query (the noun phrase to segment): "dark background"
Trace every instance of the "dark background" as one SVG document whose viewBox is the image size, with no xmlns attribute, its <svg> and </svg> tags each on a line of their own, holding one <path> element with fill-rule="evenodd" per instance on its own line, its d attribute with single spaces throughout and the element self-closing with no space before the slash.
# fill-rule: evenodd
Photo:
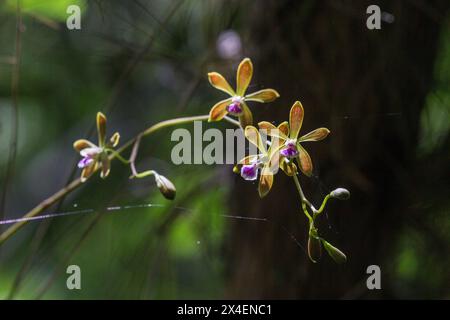
<svg viewBox="0 0 450 320">
<path fill-rule="evenodd" d="M 449 142 L 450 56 L 448 1 L 405 0 L 401 1 L 191 1 L 109 1 L 23 0 L 21 14 L 23 19 L 19 71 L 14 69 L 16 1 L 5 1 L 0 3 L 0 154 L 2 201 L 2 217 L 19 217 L 72 179 L 78 155 L 72 150 L 72 141 L 90 134 L 97 110 L 107 114 L 109 132 L 120 131 L 124 142 L 155 122 L 175 117 L 209 113 L 210 107 L 224 95 L 209 86 L 206 73 L 215 70 L 234 82 L 235 69 L 242 57 L 251 57 L 256 71 L 249 91 L 270 87 L 278 90 L 282 97 L 269 105 L 252 104 L 255 120 L 284 121 L 294 100 L 301 100 L 306 112 L 302 133 L 324 125 L 332 131 L 327 140 L 307 145 L 315 167 L 313 178 L 300 177 L 306 195 L 318 205 L 325 194 L 341 185 L 353 193 L 349 202 L 331 202 L 319 223 L 321 233 L 347 254 L 348 263 L 337 266 L 325 255 L 319 264 L 312 264 L 304 251 L 308 229 L 299 210 L 296 188 L 287 176 L 276 175 L 273 191 L 261 201 L 255 186 L 232 174 L 232 166 L 175 166 L 170 162 L 170 128 L 143 140 L 137 164 L 139 169 L 155 168 L 177 184 L 177 199 L 171 204 L 160 195 L 152 179 L 128 181 L 129 168 L 115 161 L 107 181 L 96 176 L 47 212 L 65 212 L 93 207 L 97 213 L 71 216 L 30 223 L 0 248 L 0 298 L 130 299 L 297 298 L 392 299 L 403 298 L 448 299 L 450 295 Z M 82 30 L 68 31 L 65 24 L 67 5 L 78 4 L 82 7 Z M 66 290 L 66 267 L 72 263 L 82 267 L 82 291 Z M 382 269 L 382 290 L 366 290 L 367 266 L 376 264 Z M 368 30 L 366 8 L 375 3 L 383 10 L 381 30 Z M 11 159 L 10 155 L 15 105 L 18 111 L 17 156 Z M 147 203 L 162 205 L 153 208 L 105 211 L 108 206 L 140 205 Z M 233 55 L 223 50 L 230 46 L 230 34 L 240 41 Z M 267 221 L 244 220 L 225 216 L 264 217 Z M 19 74 L 16 105 L 11 82 Z M 203 124 L 226 129 L 229 124 Z"/>
</svg>

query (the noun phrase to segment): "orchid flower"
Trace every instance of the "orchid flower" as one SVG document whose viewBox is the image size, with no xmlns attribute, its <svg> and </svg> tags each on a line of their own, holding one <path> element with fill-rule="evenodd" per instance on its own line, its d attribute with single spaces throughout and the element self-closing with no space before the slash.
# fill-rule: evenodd
<svg viewBox="0 0 450 320">
<path fill-rule="evenodd" d="M 271 123 L 266 121 L 261 121 L 258 125 L 260 129 L 268 135 L 266 136 L 271 136 L 279 139 L 279 144 L 283 144 L 286 140 L 278 137 L 283 136 L 287 136 L 289 133 L 289 125 L 287 121 L 284 122 L 278 125 L 277 127 Z M 279 158 L 279 166 L 288 176 L 292 176 L 297 173 L 297 167 L 288 157 L 283 156 L 280 151 Z"/>
<path fill-rule="evenodd" d="M 280 156 L 286 159 L 297 159 L 300 170 L 307 176 L 312 176 L 313 166 L 312 161 L 307 151 L 303 147 L 300 143 L 312 141 L 320 141 L 327 137 L 331 130 L 322 127 L 314 130 L 298 138 L 304 116 L 304 109 L 302 105 L 299 101 L 296 101 L 290 110 L 289 123 L 284 122 L 280 125 L 283 130 L 279 129 L 276 134 L 274 131 L 275 127 L 272 123 L 265 121 L 259 123 L 259 127 L 262 129 L 266 129 L 269 135 L 278 137 L 281 141 L 279 142 L 285 146 L 280 151 Z"/>
<path fill-rule="evenodd" d="M 245 58 L 240 63 L 237 70 L 236 91 L 234 91 L 224 77 L 220 74 L 216 72 L 208 73 L 209 82 L 210 82 L 212 86 L 230 95 L 230 98 L 222 100 L 215 104 L 210 111 L 209 117 L 209 121 L 219 121 L 229 114 L 238 117 L 242 128 L 245 129 L 247 125 L 252 125 L 253 121 L 253 116 L 246 102 L 249 101 L 254 101 L 262 103 L 270 102 L 279 97 L 279 93 L 273 89 L 263 89 L 253 93 L 246 95 L 246 91 L 252 78 L 253 72 L 253 66 L 251 61 L 249 58 Z"/>
<path fill-rule="evenodd" d="M 78 163 L 78 167 L 82 169 L 81 177 L 81 181 L 84 182 L 101 166 L 101 171 L 100 175 L 102 178 L 106 178 L 110 171 L 110 161 L 108 153 L 110 151 L 119 143 L 120 137 L 118 132 L 114 133 L 108 142 L 106 140 L 106 124 L 107 120 L 105 115 L 98 111 L 96 121 L 97 119 L 98 145 L 96 145 L 88 140 L 84 139 L 80 139 L 74 142 L 73 146 L 76 151 L 79 152 L 82 158 Z"/>
</svg>

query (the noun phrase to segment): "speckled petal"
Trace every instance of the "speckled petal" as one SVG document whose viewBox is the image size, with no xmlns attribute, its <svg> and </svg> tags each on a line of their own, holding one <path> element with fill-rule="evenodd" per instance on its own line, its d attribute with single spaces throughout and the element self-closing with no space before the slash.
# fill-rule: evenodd
<svg viewBox="0 0 450 320">
<path fill-rule="evenodd" d="M 296 101 L 293 105 L 290 111 L 289 125 L 290 127 L 290 138 L 295 140 L 298 136 L 300 129 L 301 129 L 304 116 L 304 110 L 302 104 L 298 101 Z"/>
<path fill-rule="evenodd" d="M 239 96 L 244 96 L 245 92 L 248 87 L 248 86 L 251 81 L 253 73 L 253 66 L 251 60 L 248 58 L 244 58 L 239 65 L 237 72 L 237 87 L 236 91 Z"/>
<path fill-rule="evenodd" d="M 272 89 L 263 89 L 256 92 L 249 94 L 245 96 L 246 101 L 254 101 L 262 103 L 266 103 L 271 102 L 278 98 L 280 96 L 278 92 L 276 90 Z"/>
<path fill-rule="evenodd" d="M 269 173 L 268 172 L 267 170 L 263 169 L 260 177 L 258 189 L 258 192 L 261 198 L 265 197 L 268 194 L 272 187 L 274 178 L 273 174 Z M 267 172 L 266 173 L 266 174 L 263 173 Z"/>
<path fill-rule="evenodd" d="M 211 108 L 208 121 L 210 122 L 215 121 L 219 121 L 228 114 L 227 107 L 230 103 L 231 102 L 231 98 L 230 98 L 217 102 L 212 108 Z"/>
<path fill-rule="evenodd" d="M 298 163 L 301 171 L 308 177 L 312 175 L 313 167 L 312 161 L 308 153 L 302 146 L 298 144 L 298 145 L 300 149 L 299 155 L 297 158 Z"/>
<path fill-rule="evenodd" d="M 326 128 L 318 128 L 301 137 L 299 140 L 301 142 L 314 141 L 318 141 L 322 140 L 326 138 L 330 132 L 330 130 Z"/>
</svg>

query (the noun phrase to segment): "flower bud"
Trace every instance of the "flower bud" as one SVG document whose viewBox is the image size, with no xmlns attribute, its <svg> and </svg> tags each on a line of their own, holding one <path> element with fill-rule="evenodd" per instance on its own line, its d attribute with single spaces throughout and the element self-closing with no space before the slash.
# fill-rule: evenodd
<svg viewBox="0 0 450 320">
<path fill-rule="evenodd" d="M 240 170 L 238 166 L 236 164 L 233 168 L 233 172 L 236 174 L 239 174 L 240 172 Z"/>
<path fill-rule="evenodd" d="M 308 255 L 312 262 L 315 263 L 321 258 L 322 252 L 321 245 L 321 241 L 315 237 L 309 236 L 308 241 Z"/>
<path fill-rule="evenodd" d="M 345 263 L 347 259 L 345 254 L 337 248 L 331 245 L 331 244 L 324 240 L 322 240 L 323 246 L 330 256 L 336 263 L 341 264 Z"/>
<path fill-rule="evenodd" d="M 334 190 L 330 193 L 330 196 L 331 198 L 335 198 L 341 200 L 346 200 L 350 198 L 350 193 L 347 189 L 343 188 L 338 188 Z"/>
<path fill-rule="evenodd" d="M 170 180 L 163 176 L 155 173 L 154 175 L 157 186 L 164 197 L 170 200 L 174 199 L 176 195 L 176 189 L 174 185 Z"/>
</svg>

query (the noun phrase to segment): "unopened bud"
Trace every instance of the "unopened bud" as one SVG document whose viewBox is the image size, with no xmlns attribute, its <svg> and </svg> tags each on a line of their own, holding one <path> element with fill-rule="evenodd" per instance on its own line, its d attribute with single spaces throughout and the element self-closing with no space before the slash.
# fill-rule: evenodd
<svg viewBox="0 0 450 320">
<path fill-rule="evenodd" d="M 330 193 L 330 196 L 331 198 L 335 198 L 341 200 L 346 200 L 350 198 L 350 193 L 347 189 L 343 188 L 338 188 L 334 190 Z"/>
<path fill-rule="evenodd" d="M 312 262 L 315 263 L 321 258 L 322 252 L 321 245 L 321 241 L 315 237 L 309 236 L 308 241 L 308 255 Z"/>
<path fill-rule="evenodd" d="M 233 168 L 233 172 L 236 174 L 240 174 L 240 170 L 238 166 L 236 164 Z"/>
<path fill-rule="evenodd" d="M 155 173 L 155 179 L 157 186 L 164 197 L 170 200 L 174 199 L 176 195 L 176 189 L 174 185 L 170 180 L 163 176 Z"/>
<path fill-rule="evenodd" d="M 337 248 L 333 246 L 328 242 L 324 240 L 322 240 L 323 246 L 330 256 L 336 263 L 341 264 L 345 263 L 347 259 L 345 254 Z"/>
</svg>

